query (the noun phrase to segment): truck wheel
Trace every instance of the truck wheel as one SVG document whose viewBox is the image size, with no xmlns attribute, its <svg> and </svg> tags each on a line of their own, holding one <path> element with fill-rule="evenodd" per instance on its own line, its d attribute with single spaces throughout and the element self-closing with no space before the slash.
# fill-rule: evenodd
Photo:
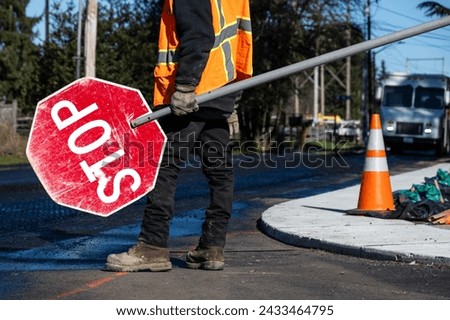
<svg viewBox="0 0 450 320">
<path fill-rule="evenodd" d="M 444 147 L 443 145 L 443 154 L 441 155 L 445 156 L 448 156 L 450 153 L 450 143 L 448 140 L 447 143 Z"/>
<path fill-rule="evenodd" d="M 448 155 L 450 152 L 450 146 L 448 142 L 445 146 L 444 143 L 444 142 L 441 138 L 437 143 L 435 147 L 435 152 L 437 157 L 440 157 Z"/>
<path fill-rule="evenodd" d="M 402 149 L 400 145 L 394 144 L 395 145 L 390 145 L 386 147 L 389 149 L 390 153 L 395 154 L 400 154 Z"/>
</svg>

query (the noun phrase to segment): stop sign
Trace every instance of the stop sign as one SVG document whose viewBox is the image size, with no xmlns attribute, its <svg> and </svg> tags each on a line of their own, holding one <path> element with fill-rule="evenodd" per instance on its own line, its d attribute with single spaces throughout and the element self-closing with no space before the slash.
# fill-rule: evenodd
<svg viewBox="0 0 450 320">
<path fill-rule="evenodd" d="M 133 130 L 130 126 L 130 120 L 149 112 L 149 107 L 139 91 L 135 89 L 94 78 L 82 78 L 72 83 L 38 103 L 26 151 L 29 160 L 40 181 L 50 196 L 56 203 L 100 216 L 108 216 L 141 197 L 154 188 L 163 151 L 167 138 L 156 120 Z"/>
</svg>

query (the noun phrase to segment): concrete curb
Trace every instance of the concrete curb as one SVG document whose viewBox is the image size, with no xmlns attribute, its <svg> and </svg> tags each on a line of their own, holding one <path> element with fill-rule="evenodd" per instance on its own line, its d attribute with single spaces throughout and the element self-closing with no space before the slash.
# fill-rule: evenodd
<svg viewBox="0 0 450 320">
<path fill-rule="evenodd" d="M 344 210 L 356 208 L 360 185 L 343 189 L 314 196 L 286 202 L 270 208 L 262 214 L 261 227 L 266 234 L 285 243 L 296 246 L 320 249 L 364 258 L 444 265 L 450 265 L 450 228 L 433 226 L 429 224 L 415 223 L 404 220 L 369 218 L 371 217 L 347 215 Z M 424 177 L 433 177 L 438 169 L 447 169 L 443 164 L 391 177 L 392 190 L 409 189 L 413 183 L 422 183 Z"/>
</svg>

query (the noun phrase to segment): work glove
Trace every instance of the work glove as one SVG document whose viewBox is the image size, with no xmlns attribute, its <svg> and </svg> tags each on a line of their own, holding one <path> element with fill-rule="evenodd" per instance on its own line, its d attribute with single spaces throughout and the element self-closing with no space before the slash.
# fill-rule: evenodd
<svg viewBox="0 0 450 320">
<path fill-rule="evenodd" d="M 238 115 L 236 110 L 236 108 L 227 120 L 229 125 L 230 137 L 231 137 L 238 134 L 239 132 L 239 120 Z"/>
<path fill-rule="evenodd" d="M 172 113 L 178 116 L 184 116 L 190 113 L 197 111 L 199 108 L 195 98 L 195 92 L 194 94 L 195 87 L 192 85 L 185 85 L 175 84 L 175 92 L 172 96 L 171 101 L 171 107 Z"/>
</svg>

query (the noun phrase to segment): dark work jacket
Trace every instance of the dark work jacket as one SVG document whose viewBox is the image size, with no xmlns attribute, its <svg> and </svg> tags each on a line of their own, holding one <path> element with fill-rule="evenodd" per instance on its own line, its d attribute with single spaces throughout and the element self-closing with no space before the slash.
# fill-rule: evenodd
<svg viewBox="0 0 450 320">
<path fill-rule="evenodd" d="M 180 84 L 197 86 L 208 59 L 210 50 L 213 48 L 215 37 L 212 22 L 212 11 L 210 0 L 174 0 L 173 7 L 176 23 L 176 29 L 179 42 L 179 64 L 177 73 L 175 83 Z M 227 117 L 233 112 L 236 98 L 240 93 L 235 93 L 200 105 L 200 109 L 195 115 L 207 118 L 218 118 Z M 222 0 L 225 1 L 233 1 L 231 0 Z"/>
</svg>

